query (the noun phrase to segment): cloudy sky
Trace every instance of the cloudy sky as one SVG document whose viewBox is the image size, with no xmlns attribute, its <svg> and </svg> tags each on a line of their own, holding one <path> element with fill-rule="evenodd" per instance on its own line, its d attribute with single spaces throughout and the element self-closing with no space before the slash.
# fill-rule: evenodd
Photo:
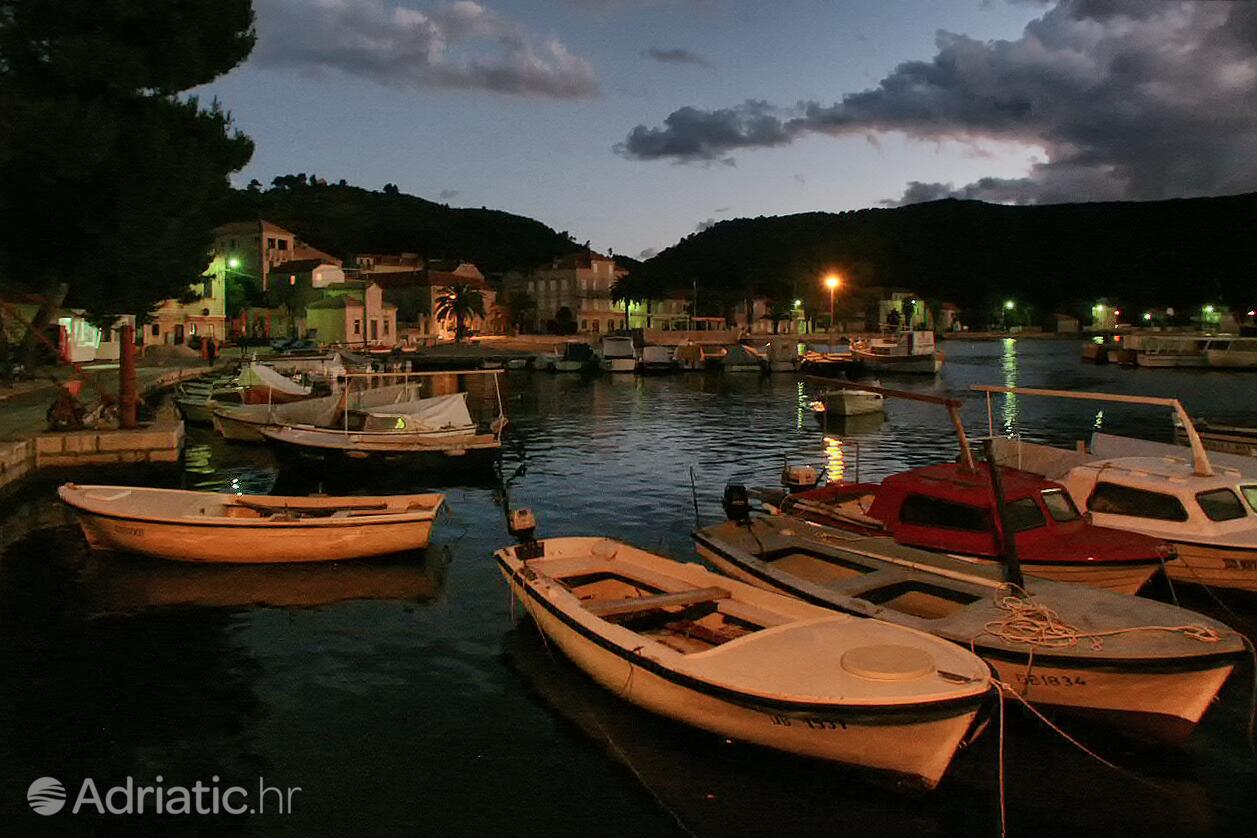
<svg viewBox="0 0 1257 838">
<path fill-rule="evenodd" d="M 200 93 L 218 97 L 257 144 L 255 158 L 238 182 L 303 171 L 376 189 L 392 181 L 408 192 L 459 206 L 489 206 L 529 215 L 605 250 L 645 255 L 724 218 L 892 205 L 953 195 L 1020 203 L 1222 194 L 1257 190 L 1257 3 L 1128 0 L 497 0 L 255 0 L 259 43 L 248 62 Z"/>
</svg>

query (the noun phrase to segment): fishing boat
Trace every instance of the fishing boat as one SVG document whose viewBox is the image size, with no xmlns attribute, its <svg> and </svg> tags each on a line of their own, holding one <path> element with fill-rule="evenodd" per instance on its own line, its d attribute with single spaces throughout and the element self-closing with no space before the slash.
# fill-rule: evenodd
<svg viewBox="0 0 1257 838">
<path fill-rule="evenodd" d="M 767 357 L 768 364 L 770 372 L 792 372 L 797 369 L 800 361 L 797 340 L 788 338 L 780 338 L 770 341 L 766 346 L 764 352 Z"/>
<path fill-rule="evenodd" d="M 1197 335 L 1141 335 L 1134 338 L 1131 347 L 1136 353 L 1136 363 L 1139 367 L 1152 368 L 1201 368 L 1209 366 L 1209 361 L 1204 349 L 1208 341 L 1205 337 Z"/>
<path fill-rule="evenodd" d="M 575 341 L 571 341 L 555 347 L 552 352 L 540 354 L 537 359 L 536 365 L 540 368 L 549 372 L 579 372 L 595 367 L 597 362 L 592 347 L 587 343 Z"/>
<path fill-rule="evenodd" d="M 685 340 L 674 349 L 673 357 L 679 369 L 683 371 L 700 371 L 704 369 L 703 351 L 702 346 L 690 340 Z"/>
<path fill-rule="evenodd" d="M 655 373 L 666 373 L 675 372 L 678 368 L 678 363 L 673 355 L 673 350 L 667 346 L 650 345 L 643 347 L 639 368 L 641 372 L 646 374 Z"/>
<path fill-rule="evenodd" d="M 828 390 L 811 404 L 814 412 L 831 416 L 842 416 L 846 417 L 881 413 L 885 413 L 885 397 L 879 392 L 867 390 L 842 388 L 844 389 Z"/>
<path fill-rule="evenodd" d="M 1257 427 L 1215 423 L 1195 418 L 1195 430 L 1205 448 L 1211 451 L 1252 458 L 1257 456 Z M 1187 444 L 1187 435 L 1180 425 L 1175 427 L 1175 439 L 1181 444 Z"/>
<path fill-rule="evenodd" d="M 851 347 L 853 360 L 874 371 L 889 373 L 934 374 L 941 369 L 944 358 L 942 353 L 936 350 L 934 332 L 926 330 L 915 330 L 907 331 L 888 328 L 877 338 L 852 340 Z"/>
<path fill-rule="evenodd" d="M 1204 351 L 1209 367 L 1227 369 L 1257 369 L 1257 338 L 1241 338 L 1231 339 L 1211 339 L 1206 345 Z"/>
<path fill-rule="evenodd" d="M 271 404 L 216 404 L 213 408 L 212 420 L 215 430 L 226 439 L 239 442 L 264 443 L 265 439 L 260 430 L 264 427 L 308 425 L 318 427 L 334 427 L 342 421 L 342 410 L 350 413 L 349 427 L 361 427 L 363 414 L 366 410 L 414 400 L 418 395 L 421 385 L 417 382 L 374 387 L 348 388 L 339 393 L 287 403 Z"/>
<path fill-rule="evenodd" d="M 768 363 L 767 359 L 751 347 L 739 344 L 729 346 L 721 361 L 721 367 L 725 372 L 738 373 L 754 373 L 761 374 L 768 371 Z"/>
<path fill-rule="evenodd" d="M 859 620 L 723 577 L 697 565 L 678 563 L 606 538 L 553 538 L 500 549 L 495 556 L 513 594 L 549 640 L 597 683 L 639 707 L 719 735 L 797 754 L 861 766 L 910 778 L 931 789 L 939 782 L 958 748 L 972 732 L 990 688 L 988 668 L 970 652 L 921 632 L 875 620 Z"/>
<path fill-rule="evenodd" d="M 603 371 L 615 373 L 633 373 L 637 368 L 638 361 L 637 352 L 632 339 L 628 337 L 614 336 L 607 336 L 602 339 L 599 365 Z"/>
<path fill-rule="evenodd" d="M 972 650 L 985 659 L 1003 684 L 1034 704 L 1066 710 L 1109 723 L 1123 730 L 1169 741 L 1181 740 L 1194 729 L 1245 652 L 1244 639 L 1221 623 L 1168 604 L 1030 576 L 1022 579 L 1006 565 L 976 564 L 957 557 L 896 544 L 888 537 L 869 536 L 782 516 L 764 517 L 735 514 L 735 519 L 694 533 L 700 555 L 720 570 L 746 582 L 853 615 L 875 618 L 927 632 Z"/>
<path fill-rule="evenodd" d="M 245 404 L 257 405 L 278 404 L 298 401 L 309 398 L 312 394 L 312 386 L 294 380 L 263 364 L 251 361 L 241 372 L 235 382 L 241 391 L 241 401 Z"/>
<path fill-rule="evenodd" d="M 61 500 L 74 509 L 85 538 L 94 549 L 125 551 L 178 561 L 247 564 L 340 561 L 426 548 L 443 495 L 433 494 L 368 497 L 293 497 L 221 494 L 156 488 L 66 483 L 57 490 Z"/>
<path fill-rule="evenodd" d="M 899 544 L 942 552 L 980 564 L 1000 564 L 1004 555 L 995 498 L 988 469 L 960 463 L 934 464 L 895 474 L 878 483 L 835 483 L 783 496 L 769 506 L 769 510 L 865 535 L 888 536 Z M 1001 489 L 1024 572 L 1062 582 L 1076 582 L 1127 594 L 1137 593 L 1174 553 L 1165 541 L 1136 533 L 1092 525 L 1083 518 L 1063 486 L 1027 472 L 1003 468 Z"/>
<path fill-rule="evenodd" d="M 214 407 L 222 404 L 240 404 L 242 400 L 241 389 L 233 376 L 197 379 L 181 383 L 176 387 L 173 399 L 175 405 L 184 421 L 190 424 L 211 424 Z"/>
<path fill-rule="evenodd" d="M 1076 449 L 1059 449 L 1018 439 L 997 439 L 994 453 L 999 463 L 1040 474 L 1060 482 L 1097 525 L 1145 534 L 1171 543 L 1177 556 L 1166 563 L 1165 572 L 1172 581 L 1257 591 L 1257 512 L 1242 496 L 1246 486 L 1257 488 L 1257 484 L 1238 470 L 1213 465 L 1195 429 L 1194 423 L 1176 399 L 1097 393 L 972 385 L 974 389 L 992 394 L 1032 395 L 1167 407 L 1174 411 L 1191 447 L 1182 457 L 1148 456 L 1101 457 L 1081 444 Z"/>
<path fill-rule="evenodd" d="M 265 426 L 258 429 L 262 436 L 279 449 L 316 457 L 341 456 L 353 459 L 408 456 L 465 457 L 469 455 L 495 456 L 501 449 L 501 436 L 508 425 L 496 377 L 504 373 L 500 370 L 459 371 L 458 376 L 493 375 L 498 416 L 484 429 L 471 417 L 467 404 L 467 392 L 462 392 L 362 411 L 360 426 L 351 425 L 349 411 L 343 411 L 343 424 L 337 428 L 300 425 Z M 446 373 L 406 373 L 401 375 L 407 378 Z"/>
</svg>

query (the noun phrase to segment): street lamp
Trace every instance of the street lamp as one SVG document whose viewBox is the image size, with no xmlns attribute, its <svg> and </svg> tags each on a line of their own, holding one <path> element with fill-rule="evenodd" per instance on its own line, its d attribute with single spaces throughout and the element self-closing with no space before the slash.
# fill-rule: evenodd
<svg viewBox="0 0 1257 838">
<path fill-rule="evenodd" d="M 835 274 L 830 274 L 824 278 L 824 285 L 829 289 L 830 315 L 830 339 L 829 341 L 831 352 L 834 344 L 834 297 L 836 289 L 840 286 L 841 280 L 839 276 Z"/>
<path fill-rule="evenodd" d="M 239 268 L 241 263 L 239 258 L 235 256 L 230 256 L 226 261 L 227 267 L 231 269 L 235 269 Z"/>
</svg>

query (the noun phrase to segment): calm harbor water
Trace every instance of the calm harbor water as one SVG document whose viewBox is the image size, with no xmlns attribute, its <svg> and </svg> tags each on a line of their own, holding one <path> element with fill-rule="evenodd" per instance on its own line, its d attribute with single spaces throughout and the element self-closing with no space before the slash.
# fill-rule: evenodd
<svg viewBox="0 0 1257 838">
<path fill-rule="evenodd" d="M 821 384 L 796 376 L 579 377 L 511 372 L 502 377 L 514 440 L 502 460 L 506 486 L 470 474 L 429 475 L 395 466 L 319 475 L 278 465 L 265 447 L 236 446 L 194 429 L 181 468 L 77 475 L 78 479 L 236 491 L 447 492 L 450 508 L 425 555 L 324 567 L 190 567 L 127 556 L 93 556 L 52 492 L 61 475 L 34 479 L 0 505 L 0 820 L 17 834 L 464 835 L 759 835 L 763 834 L 932 835 L 998 834 L 997 738 L 989 733 L 959 759 L 936 793 L 916 797 L 873 784 L 857 772 L 726 742 L 640 712 L 599 689 L 548 649 L 529 622 L 514 623 L 491 553 L 507 542 L 503 500 L 536 510 L 542 535 L 603 534 L 692 561 L 692 467 L 703 521 L 717 520 L 719 491 L 728 479 L 771 484 L 784 459 L 828 465 L 831 474 L 868 479 L 956 455 L 956 444 L 941 407 L 894 401 L 886 419 L 864 417 L 822 429 L 807 408 Z M 1005 747 L 1008 826 L 1011 835 L 1251 834 L 1257 763 L 1245 739 L 1251 672 L 1239 671 L 1186 748 L 1144 747 L 1062 719 L 1081 741 L 1147 782 L 1105 768 L 1010 706 Z M 1200 371 L 1144 371 L 1082 365 L 1077 342 L 946 343 L 947 363 L 938 379 L 887 379 L 884 384 L 963 398 L 970 432 L 986 433 L 987 405 L 968 385 L 990 383 L 1177 396 L 1193 414 L 1217 420 L 1257 418 L 1257 375 Z M 34 778 L 56 776 L 74 796 L 81 782 L 154 784 L 182 784 L 300 787 L 287 814 L 143 818 L 31 814 L 24 796 Z M 1164 410 L 1030 398 L 995 399 L 994 429 L 1067 444 L 1097 428 L 1168 441 L 1172 430 Z M 1189 604 L 1235 625 L 1223 608 L 1196 593 Z M 1222 595 L 1245 618 L 1257 620 L 1257 601 Z"/>
</svg>

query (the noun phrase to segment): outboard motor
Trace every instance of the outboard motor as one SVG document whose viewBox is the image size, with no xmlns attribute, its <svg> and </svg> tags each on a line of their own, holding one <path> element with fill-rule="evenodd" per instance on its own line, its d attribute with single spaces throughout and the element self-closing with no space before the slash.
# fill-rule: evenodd
<svg viewBox="0 0 1257 838">
<path fill-rule="evenodd" d="M 749 522 L 751 509 L 749 495 L 745 486 L 741 484 L 726 484 L 722 500 L 722 506 L 727 517 L 731 521 L 741 524 Z"/>
<path fill-rule="evenodd" d="M 781 476 L 781 483 L 788 493 L 792 493 L 814 489 L 819 484 L 820 474 L 817 469 L 809 465 L 802 465 L 792 466 L 788 465 L 783 468 Z"/>
<path fill-rule="evenodd" d="M 520 541 L 515 553 L 522 560 L 526 560 L 541 557 L 544 553 L 544 544 L 536 540 L 535 535 L 537 524 L 535 516 L 531 509 L 521 508 L 510 511 L 508 518 L 508 532 Z"/>
</svg>

